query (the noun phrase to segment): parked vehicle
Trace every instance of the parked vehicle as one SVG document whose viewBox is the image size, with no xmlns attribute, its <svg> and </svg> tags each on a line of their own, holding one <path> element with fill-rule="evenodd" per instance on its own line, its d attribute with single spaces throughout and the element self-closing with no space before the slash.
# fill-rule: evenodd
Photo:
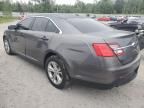
<svg viewBox="0 0 144 108">
<path fill-rule="evenodd" d="M 26 16 L 25 15 L 21 15 L 17 18 L 20 20 L 26 19 L 25 18 Z"/>
<path fill-rule="evenodd" d="M 144 23 L 144 19 L 143 18 L 131 17 L 129 18 L 124 20 L 111 23 L 109 23 L 109 27 L 110 26 L 116 29 L 121 30 L 130 31 L 135 32 L 135 30 L 137 30 L 139 26 L 140 26 Z"/>
<path fill-rule="evenodd" d="M 114 16 L 112 16 L 108 17 L 112 20 L 110 21 L 118 21 L 118 18 Z"/>
<path fill-rule="evenodd" d="M 138 34 L 138 38 L 139 42 L 140 50 L 143 50 L 144 48 L 144 30 L 140 30 Z"/>
<path fill-rule="evenodd" d="M 140 63 L 140 56 L 139 51 L 140 51 L 137 38 L 135 34 L 130 32 L 114 30 L 114 29 L 90 18 L 82 17 L 73 15 L 61 14 L 45 14 L 40 16 L 34 16 L 26 18 L 15 25 L 10 25 L 4 33 L 3 39 L 4 43 L 4 47 L 7 54 L 18 54 L 36 62 L 40 64 L 44 67 L 47 74 L 48 78 L 52 85 L 59 89 L 63 89 L 68 81 L 73 78 L 112 86 L 112 87 L 119 86 L 123 84 L 127 83 L 136 77 Z"/>
<path fill-rule="evenodd" d="M 119 22 L 113 22 L 115 23 L 111 23 L 108 25 L 116 29 L 121 30 L 130 31 L 135 32 L 136 29 L 138 29 L 138 27 L 137 23 L 133 23 Z"/>
<path fill-rule="evenodd" d="M 144 24 L 141 25 L 141 27 L 140 25 L 136 31 L 136 33 L 138 37 L 139 42 L 140 50 L 143 50 L 144 48 Z"/>
<path fill-rule="evenodd" d="M 111 21 L 111 18 L 107 17 L 101 17 L 96 19 L 99 21 Z"/>
</svg>

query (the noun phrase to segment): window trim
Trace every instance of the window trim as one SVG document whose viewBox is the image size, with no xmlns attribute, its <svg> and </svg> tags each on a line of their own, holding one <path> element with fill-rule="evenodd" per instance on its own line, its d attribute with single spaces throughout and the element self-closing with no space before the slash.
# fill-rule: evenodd
<svg viewBox="0 0 144 108">
<path fill-rule="evenodd" d="M 62 31 L 54 21 L 48 17 L 45 18 L 47 18 L 54 24 L 59 31 L 59 34 L 62 34 Z"/>
<path fill-rule="evenodd" d="M 33 18 L 34 18 L 30 24 L 29 27 L 30 31 L 32 28 L 32 26 L 35 20 L 35 17 L 28 17 L 26 18 L 25 18 L 17 23 L 18 24 L 19 24 L 28 19 Z"/>
<path fill-rule="evenodd" d="M 51 18 L 43 16 L 33 16 L 31 17 L 38 18 L 46 18 L 52 22 L 59 31 L 60 32 L 56 34 L 62 34 L 62 31 L 58 26 Z"/>
</svg>

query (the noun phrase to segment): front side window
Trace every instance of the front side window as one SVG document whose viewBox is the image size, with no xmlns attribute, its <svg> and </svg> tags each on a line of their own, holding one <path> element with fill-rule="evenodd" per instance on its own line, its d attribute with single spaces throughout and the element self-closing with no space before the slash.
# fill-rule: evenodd
<svg viewBox="0 0 144 108">
<path fill-rule="evenodd" d="M 37 31 L 45 31 L 46 30 L 47 22 L 48 24 L 48 19 L 46 18 L 36 18 L 33 25 L 32 30 Z"/>
<path fill-rule="evenodd" d="M 19 24 L 23 27 L 30 28 L 30 26 L 34 18 L 30 17 L 32 18 L 27 18 L 20 22 Z"/>
<path fill-rule="evenodd" d="M 60 32 L 53 22 L 49 20 L 48 24 L 46 28 L 47 33 L 48 32 L 59 33 Z"/>
</svg>

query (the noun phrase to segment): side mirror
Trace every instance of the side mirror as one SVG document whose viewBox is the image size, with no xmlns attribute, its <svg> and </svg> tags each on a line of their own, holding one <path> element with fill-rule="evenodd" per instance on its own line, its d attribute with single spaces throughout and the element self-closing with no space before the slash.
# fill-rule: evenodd
<svg viewBox="0 0 144 108">
<path fill-rule="evenodd" d="M 12 25 L 8 26 L 9 31 L 10 30 L 13 30 L 17 28 L 17 25 Z"/>
<path fill-rule="evenodd" d="M 29 30 L 29 28 L 24 26 L 20 24 L 17 24 L 17 28 L 20 29 L 18 28 L 25 30 Z"/>
</svg>

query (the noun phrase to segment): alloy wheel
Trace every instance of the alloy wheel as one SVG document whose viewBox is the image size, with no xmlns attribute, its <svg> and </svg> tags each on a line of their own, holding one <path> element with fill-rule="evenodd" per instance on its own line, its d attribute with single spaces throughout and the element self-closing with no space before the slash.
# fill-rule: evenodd
<svg viewBox="0 0 144 108">
<path fill-rule="evenodd" d="M 63 76 L 61 66 L 60 68 L 59 64 L 54 61 L 50 61 L 48 64 L 47 68 L 49 77 L 52 82 L 56 85 L 57 85 L 61 84 L 63 80 Z"/>
<path fill-rule="evenodd" d="M 10 48 L 8 40 L 4 40 L 4 47 L 6 52 L 9 53 L 10 52 Z"/>
</svg>

